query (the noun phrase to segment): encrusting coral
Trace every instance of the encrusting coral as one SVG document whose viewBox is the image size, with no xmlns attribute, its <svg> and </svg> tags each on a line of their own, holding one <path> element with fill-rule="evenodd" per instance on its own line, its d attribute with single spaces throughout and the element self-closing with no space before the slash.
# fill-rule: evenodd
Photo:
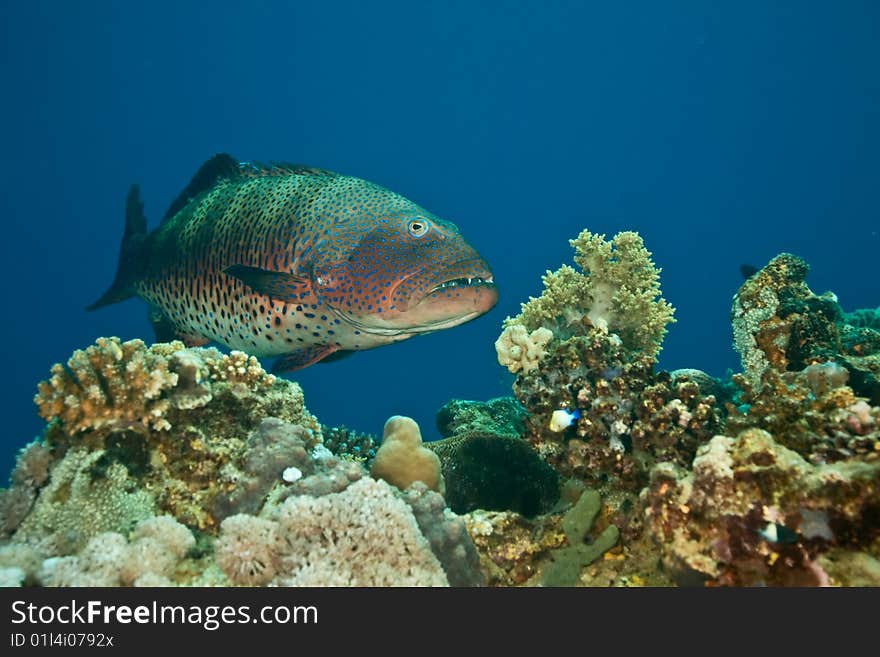
<svg viewBox="0 0 880 657">
<path fill-rule="evenodd" d="M 100 475 L 96 471 L 96 467 L 103 454 L 101 450 L 93 451 L 83 447 L 69 449 L 63 458 L 53 467 L 48 484 L 42 488 L 32 509 L 14 534 L 15 542 L 28 544 L 47 556 L 64 555 L 77 552 L 92 538 L 104 532 L 128 533 L 138 522 L 153 517 L 158 507 L 152 494 L 139 488 L 136 481 L 120 463 L 112 463 Z"/>
<path fill-rule="evenodd" d="M 810 268 L 802 259 L 783 252 L 743 283 L 735 296 L 731 312 L 735 348 L 740 354 L 747 384 L 752 390 L 759 391 L 768 372 L 779 374 L 801 370 L 810 365 L 826 362 L 837 362 L 849 371 L 849 382 L 855 393 L 868 399 L 875 405 L 880 404 L 880 331 L 872 319 L 873 311 L 858 311 L 848 314 L 843 312 L 834 293 L 814 294 L 804 281 Z"/>
</svg>

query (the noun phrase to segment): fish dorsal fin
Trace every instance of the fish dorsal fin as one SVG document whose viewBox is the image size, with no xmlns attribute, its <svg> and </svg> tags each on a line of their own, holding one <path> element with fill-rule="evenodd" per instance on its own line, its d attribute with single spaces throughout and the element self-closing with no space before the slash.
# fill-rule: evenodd
<svg viewBox="0 0 880 657">
<path fill-rule="evenodd" d="M 324 169 L 305 165 L 282 162 L 261 163 L 257 162 L 239 162 L 228 153 L 218 153 L 205 162 L 199 169 L 185 189 L 178 196 L 167 210 L 162 221 L 166 222 L 198 195 L 210 189 L 220 180 L 227 179 L 254 178 L 270 176 L 301 175 L 330 178 L 340 175 Z"/>
<path fill-rule="evenodd" d="M 279 176 L 290 175 L 298 175 L 322 177 L 335 177 L 340 175 L 334 172 L 316 167 L 301 164 L 272 161 L 268 163 L 254 162 L 241 163 L 239 166 L 239 175 L 246 177 Z"/>
<path fill-rule="evenodd" d="M 195 174 L 190 182 L 177 197 L 166 212 L 162 220 L 164 222 L 179 212 L 190 200 L 214 186 L 218 180 L 237 177 L 239 173 L 239 164 L 236 159 L 226 153 L 217 153 L 204 163 Z"/>
</svg>

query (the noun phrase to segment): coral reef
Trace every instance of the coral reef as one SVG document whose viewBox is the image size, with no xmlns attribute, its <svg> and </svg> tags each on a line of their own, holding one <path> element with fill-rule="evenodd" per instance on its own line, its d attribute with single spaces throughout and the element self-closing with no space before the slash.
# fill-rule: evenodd
<svg viewBox="0 0 880 657">
<path fill-rule="evenodd" d="M 751 389 L 759 391 L 768 372 L 782 373 L 801 370 L 810 365 L 825 362 L 838 362 L 850 372 L 850 383 L 857 395 L 866 397 L 875 405 L 880 404 L 880 331 L 876 328 L 870 311 L 858 311 L 849 315 L 843 313 L 833 293 L 815 295 L 804 282 L 809 269 L 806 263 L 796 256 L 784 253 L 774 258 L 763 268 L 743 283 L 734 298 L 731 314 L 735 347 L 740 354 L 746 380 Z"/>
<path fill-rule="evenodd" d="M 80 477 L 102 478 L 117 464 L 127 472 L 129 488 L 151 498 L 156 512 L 167 513 L 189 526 L 213 532 L 226 515 L 258 508 L 275 478 L 280 478 L 285 467 L 294 465 L 300 452 L 321 443 L 320 425 L 304 406 L 302 391 L 298 384 L 268 375 L 255 358 L 234 351 L 226 356 L 215 349 L 184 348 L 182 343 L 155 344 L 148 348 L 139 339 L 123 343 L 115 338 L 102 338 L 89 348 L 76 352 L 66 367 L 54 366 L 51 380 L 40 384 L 36 401 L 42 416 L 49 421 L 44 443 L 59 459 L 72 450 L 88 450 L 88 464 L 82 464 Z M 276 445 L 269 444 L 275 437 L 260 436 L 260 422 L 270 416 L 298 426 L 295 437 L 287 436 Z M 99 531 L 117 531 L 116 527 L 105 527 Z M 74 499 L 64 503 L 73 509 Z"/>
<path fill-rule="evenodd" d="M 807 365 L 802 371 L 779 373 L 772 369 L 764 372 L 762 387 L 755 389 L 747 377 L 735 374 L 734 379 L 742 389 L 737 405 L 730 404 L 725 433 L 732 435 L 751 427 L 761 428 L 771 433 L 778 443 L 796 452 L 813 464 L 830 463 L 856 457 L 874 456 L 880 446 L 880 408 L 870 405 L 865 398 L 856 396 L 847 384 L 849 375 L 844 367 L 834 362 Z"/>
<path fill-rule="evenodd" d="M 567 586 L 590 585 L 591 581 L 584 568 L 601 557 L 608 560 L 620 534 L 616 527 L 608 522 L 608 510 L 596 491 L 575 487 L 572 498 L 563 508 L 566 512 L 556 511 L 531 518 L 509 511 L 504 512 L 476 510 L 465 516 L 468 531 L 473 539 L 490 586 Z"/>
<path fill-rule="evenodd" d="M 284 422 L 277 418 L 264 418 L 259 425 L 247 438 L 240 468 L 230 461 L 221 469 L 219 484 L 221 490 L 214 498 L 212 504 L 212 514 L 215 519 L 221 520 L 233 514 L 255 513 L 261 508 L 271 488 L 280 482 L 287 468 L 296 468 L 301 476 L 311 474 L 313 469 L 313 463 L 308 450 L 314 443 L 313 437 L 305 427 Z"/>
<path fill-rule="evenodd" d="M 135 528 L 130 543 L 123 534 L 108 532 L 95 535 L 76 556 L 53 557 L 43 561 L 37 576 L 40 583 L 46 586 L 171 586 L 176 567 L 195 543 L 195 539 L 187 528 L 166 515 L 147 519 L 139 523 Z"/>
<path fill-rule="evenodd" d="M 470 431 L 425 445 L 439 456 L 446 485 L 446 500 L 450 508 L 457 513 L 465 513 L 477 508 L 492 510 L 511 510 L 530 516 L 549 510 L 558 499 L 558 475 L 537 454 L 527 442 L 520 438 Z"/>
<path fill-rule="evenodd" d="M 155 515 L 157 507 L 154 497 L 148 492 L 141 489 L 124 466 L 118 463 L 112 464 L 99 474 L 94 469 L 104 452 L 100 450 L 92 451 L 84 447 L 71 448 L 53 468 L 48 484 L 42 488 L 32 509 L 14 534 L 15 542 L 27 544 L 48 556 L 65 555 L 77 552 L 92 538 L 107 531 L 126 534 L 139 522 Z"/>
<path fill-rule="evenodd" d="M 416 481 L 420 481 L 433 490 L 444 493 L 444 484 L 441 468 L 440 460 L 435 453 L 423 446 L 420 430 L 417 423 L 410 418 L 402 416 L 393 416 L 387 420 L 384 427 L 382 443 L 372 462 L 370 473 L 375 478 L 384 480 L 402 490 L 407 488 Z"/>
<path fill-rule="evenodd" d="M 614 522 L 629 539 L 636 535 L 640 519 L 630 511 L 637 505 L 639 491 L 647 484 L 650 468 L 657 461 L 670 460 L 683 464 L 690 463 L 698 446 L 719 431 L 722 415 L 714 396 L 701 394 L 699 383 L 683 372 L 674 379 L 666 372 L 654 373 L 652 360 L 642 356 L 634 358 L 619 341 L 611 339 L 596 328 L 590 328 L 586 336 L 576 336 L 554 344 L 538 370 L 517 377 L 513 384 L 514 395 L 528 411 L 524 436 L 539 455 L 563 477 L 575 477 L 599 491 L 607 503 L 618 512 Z M 559 432 L 551 420 L 557 409 L 567 409 L 573 416 L 571 426 Z"/>
<path fill-rule="evenodd" d="M 53 460 L 52 454 L 41 441 L 35 440 L 20 450 L 17 456 L 15 466 L 10 477 L 10 488 L 0 490 L 0 539 L 7 537 L 15 531 L 30 511 L 36 498 L 38 489 L 45 483 L 49 476 L 49 469 Z"/>
<path fill-rule="evenodd" d="M 744 371 L 717 379 L 695 368 L 655 372 L 656 358 L 674 309 L 660 297 L 658 271 L 637 233 L 620 233 L 610 241 L 586 231 L 572 241 L 576 265 L 545 274 L 543 294 L 524 303 L 518 317 L 506 319 L 496 346 L 499 362 L 515 375 L 511 397 L 480 401 L 451 400 L 436 413 L 441 440 L 423 444 L 417 423 L 400 415 L 386 421 L 382 443 L 367 434 L 322 425 L 306 410 L 299 385 L 273 377 L 247 354 L 104 338 L 54 368 L 34 399 L 48 425 L 43 436 L 19 451 L 8 489 L 0 489 L 0 584 L 87 586 L 324 586 L 470 586 L 879 585 L 880 567 L 880 308 L 844 313 L 831 292 L 816 296 L 805 284 L 806 262 L 783 253 L 747 279 L 735 296 L 730 321 Z"/>
<path fill-rule="evenodd" d="M 186 349 L 176 343 L 146 348 L 142 343 L 103 339 L 72 357 L 67 369 L 54 367 L 52 381 L 42 383 L 36 401 L 49 423 L 44 437 L 21 450 L 9 487 L 0 498 L 5 543 L 0 544 L 0 579 L 11 585 L 85 586 L 254 585 L 479 585 L 484 581 L 476 553 L 462 520 L 447 508 L 442 496 L 418 484 L 402 492 L 380 480 L 369 478 L 360 459 L 335 455 L 323 445 L 320 424 L 304 407 L 301 389 L 295 383 L 278 380 L 264 372 L 256 360 L 235 351 L 226 356 L 213 349 Z M 407 445 L 410 453 L 401 470 L 423 461 L 423 479 L 440 488 L 438 456 L 420 446 L 418 427 L 410 419 L 394 417 L 387 424 L 387 445 Z"/>
<path fill-rule="evenodd" d="M 817 560 L 818 556 L 833 547 L 869 551 L 880 535 L 876 519 L 880 510 L 880 460 L 850 461 L 813 466 L 793 451 L 777 443 L 769 433 L 760 429 L 747 429 L 734 438 L 718 435 L 698 450 L 691 473 L 671 463 L 659 463 L 652 472 L 650 486 L 643 492 L 648 526 L 661 551 L 664 565 L 679 584 L 774 585 L 825 585 L 831 581 Z"/>
<path fill-rule="evenodd" d="M 480 567 L 479 557 L 467 531 L 464 519 L 446 507 L 446 502 L 440 494 L 431 490 L 421 482 L 416 482 L 403 492 L 402 499 L 410 506 L 421 531 L 428 541 L 431 549 L 442 565 L 451 586 L 460 587 L 482 586 L 486 583 L 485 576 Z"/>
</svg>

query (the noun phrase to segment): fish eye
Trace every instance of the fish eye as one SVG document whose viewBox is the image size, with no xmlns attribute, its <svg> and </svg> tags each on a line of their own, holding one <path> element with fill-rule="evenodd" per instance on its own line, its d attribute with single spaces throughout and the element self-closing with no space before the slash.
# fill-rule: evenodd
<svg viewBox="0 0 880 657">
<path fill-rule="evenodd" d="M 414 237 L 419 238 L 425 235 L 429 229 L 429 222 L 423 218 L 418 218 L 409 221 L 407 225 L 408 232 Z"/>
</svg>

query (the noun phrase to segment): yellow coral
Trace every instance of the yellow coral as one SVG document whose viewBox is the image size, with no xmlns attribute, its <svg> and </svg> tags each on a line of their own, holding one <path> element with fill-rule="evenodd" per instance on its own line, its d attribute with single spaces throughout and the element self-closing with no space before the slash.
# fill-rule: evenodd
<svg viewBox="0 0 880 657">
<path fill-rule="evenodd" d="M 68 434 L 134 423 L 139 423 L 148 428 L 162 431 L 172 428 L 167 413 L 172 409 L 187 410 L 204 406 L 212 400 L 212 383 L 242 386 L 249 391 L 269 390 L 276 382 L 276 377 L 264 371 L 257 359 L 237 350 L 225 355 L 215 349 L 186 349 L 182 342 L 158 343 L 148 347 L 139 339 L 122 342 L 115 337 L 97 339 L 95 344 L 73 353 L 66 366 L 57 364 L 52 367 L 50 380 L 38 383 L 38 393 L 34 399 L 41 416 L 48 421 L 58 419 Z"/>
<path fill-rule="evenodd" d="M 532 297 L 522 305 L 520 315 L 505 320 L 504 326 L 523 325 L 528 332 L 543 327 L 564 338 L 584 333 L 588 325 L 619 335 L 625 347 L 653 357 L 659 353 L 667 324 L 673 321 L 674 308 L 660 297 L 659 274 L 661 270 L 655 266 L 640 236 L 634 232 L 620 232 L 610 241 L 605 240 L 604 235 L 594 235 L 587 229 L 569 243 L 576 251 L 574 259 L 581 272 L 566 264 L 554 272 L 548 271 L 543 277 L 544 291 L 540 297 Z"/>
<path fill-rule="evenodd" d="M 419 427 L 415 421 L 405 416 L 392 416 L 385 424 L 382 443 L 372 463 L 371 474 L 374 478 L 382 479 L 402 490 L 406 488 L 416 481 L 422 481 L 428 488 L 443 493 L 444 489 L 440 459 L 434 452 L 423 446 Z"/>
<path fill-rule="evenodd" d="M 523 325 L 513 324 L 505 328 L 495 344 L 499 364 L 506 366 L 511 373 L 516 373 L 520 371 L 527 373 L 536 368 L 540 359 L 547 353 L 544 348 L 554 335 L 548 328 L 540 327 L 529 333 Z"/>
<path fill-rule="evenodd" d="M 131 340 L 123 343 L 116 337 L 97 339 L 95 344 L 83 350 L 76 350 L 67 363 L 67 368 L 58 363 L 52 367 L 50 380 L 38 383 L 38 393 L 34 399 L 39 408 L 39 414 L 46 420 L 59 418 L 70 433 L 99 428 L 115 421 L 139 422 L 156 429 L 167 429 L 169 425 L 163 416 L 169 405 L 168 400 L 162 398 L 162 392 L 177 385 L 178 375 L 169 370 L 166 350 L 184 349 L 183 343 L 175 342 L 164 345 L 162 349 L 147 349 L 142 340 Z"/>
<path fill-rule="evenodd" d="M 212 380 L 246 384 L 250 389 L 259 387 L 266 388 L 271 387 L 277 379 L 274 375 L 266 373 L 256 357 L 248 355 L 241 351 L 233 350 L 227 355 L 217 353 L 217 358 L 211 358 L 206 361 Z"/>
</svg>

